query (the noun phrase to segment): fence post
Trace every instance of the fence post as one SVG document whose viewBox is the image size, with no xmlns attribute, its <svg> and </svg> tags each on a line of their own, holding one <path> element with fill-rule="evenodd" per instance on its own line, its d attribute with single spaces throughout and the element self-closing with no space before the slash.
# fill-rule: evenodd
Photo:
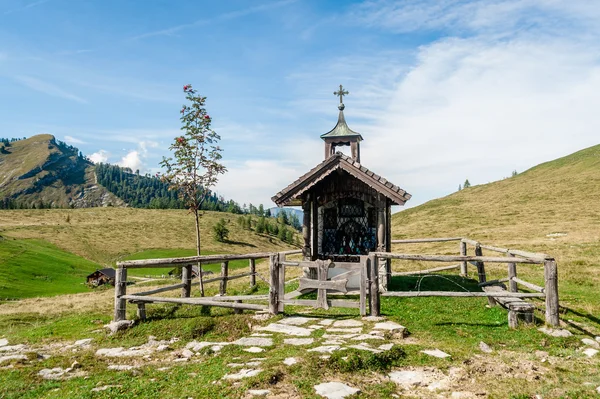
<svg viewBox="0 0 600 399">
<path fill-rule="evenodd" d="M 250 283 L 251 287 L 257 286 L 256 285 L 256 266 L 255 259 L 249 259 L 250 272 L 252 273 L 250 277 Z"/>
<path fill-rule="evenodd" d="M 187 265 L 182 267 L 182 284 L 184 284 L 182 288 L 181 295 L 182 298 L 189 298 L 191 293 L 192 271 L 192 265 Z"/>
<path fill-rule="evenodd" d="M 467 278 L 468 274 L 467 263 L 468 262 L 464 261 L 460 263 L 460 275 Z M 466 256 L 467 254 L 467 243 L 462 241 L 460 243 L 460 255 L 462 256 Z"/>
<path fill-rule="evenodd" d="M 509 291 L 512 292 L 516 292 L 518 291 L 518 287 L 516 282 L 512 280 L 515 277 L 517 277 L 516 264 L 517 263 L 508 263 L 508 269 L 509 287 Z M 515 255 L 509 253 L 508 256 L 511 257 L 515 257 Z"/>
<path fill-rule="evenodd" d="M 115 295 L 114 302 L 115 306 L 114 311 L 114 321 L 126 320 L 126 300 L 121 298 L 121 296 L 126 295 L 127 269 L 123 267 L 118 267 L 115 272 Z"/>
<path fill-rule="evenodd" d="M 278 259 L 279 257 L 278 252 L 270 255 L 269 261 L 270 261 L 269 267 L 270 271 L 270 278 L 269 301 L 269 310 L 271 314 L 276 315 L 279 313 L 279 308 L 278 304 L 279 298 L 278 292 L 279 272 L 279 263 Z"/>
<path fill-rule="evenodd" d="M 487 281 L 484 262 L 478 261 L 475 263 L 477 264 L 478 276 L 479 283 L 483 283 Z M 479 243 L 475 246 L 475 255 L 478 256 L 483 256 L 482 251 L 482 250 Z M 489 306 L 494 306 L 497 304 L 496 303 L 495 299 L 491 297 L 487 297 Z"/>
<path fill-rule="evenodd" d="M 227 289 L 228 271 L 228 261 L 225 261 L 221 263 L 221 276 L 222 278 L 220 284 L 220 295 L 225 297 Z"/>
<path fill-rule="evenodd" d="M 558 284 L 558 280 L 557 265 L 554 259 L 549 259 L 544 262 L 545 290 L 546 297 L 545 301 L 546 307 L 546 323 L 556 327 L 559 326 L 559 307 Z"/>
<path fill-rule="evenodd" d="M 379 270 L 378 260 L 376 256 L 370 254 L 368 258 L 370 285 L 370 316 L 380 316 L 380 308 L 379 287 L 378 268 Z"/>
<path fill-rule="evenodd" d="M 284 312 L 284 305 L 283 301 L 285 294 L 285 266 L 280 263 L 281 262 L 286 261 L 286 255 L 280 252 L 278 259 L 279 264 L 278 287 L 278 312 Z"/>
</svg>

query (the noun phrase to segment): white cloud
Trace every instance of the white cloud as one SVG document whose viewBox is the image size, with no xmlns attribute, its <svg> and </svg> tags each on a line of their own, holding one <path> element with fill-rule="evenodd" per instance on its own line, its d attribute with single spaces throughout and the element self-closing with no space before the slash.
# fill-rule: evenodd
<svg viewBox="0 0 600 399">
<path fill-rule="evenodd" d="M 129 168 L 134 172 L 139 169 L 142 169 L 143 163 L 141 157 L 140 152 L 136 150 L 132 150 L 125 155 L 117 164 L 122 167 Z"/>
<path fill-rule="evenodd" d="M 72 136 L 67 135 L 63 137 L 67 143 L 74 144 L 85 144 L 85 142 L 79 139 Z"/>
<path fill-rule="evenodd" d="M 90 160 L 95 163 L 107 163 L 110 155 L 109 152 L 102 149 L 94 153 L 89 156 Z"/>
</svg>

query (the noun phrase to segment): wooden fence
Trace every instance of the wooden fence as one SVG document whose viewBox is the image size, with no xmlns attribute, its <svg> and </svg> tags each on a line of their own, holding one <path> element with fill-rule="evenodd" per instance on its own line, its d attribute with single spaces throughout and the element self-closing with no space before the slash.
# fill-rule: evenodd
<svg viewBox="0 0 600 399">
<path fill-rule="evenodd" d="M 544 298 L 546 307 L 545 315 L 546 323 L 553 326 L 559 326 L 559 304 L 556 260 L 548 255 L 485 245 L 467 238 L 454 237 L 401 240 L 391 240 L 393 244 L 450 242 L 459 241 L 458 255 L 413 254 L 390 252 L 372 252 L 353 265 L 337 264 L 347 268 L 348 272 L 328 279 L 328 269 L 337 265 L 329 261 L 288 261 L 285 256 L 302 253 L 300 250 L 275 253 L 259 253 L 239 255 L 213 255 L 117 262 L 114 321 L 126 319 L 126 302 L 137 304 L 139 318 L 145 318 L 145 303 L 176 303 L 226 307 L 241 310 L 268 310 L 275 315 L 284 311 L 284 305 L 305 305 L 326 309 L 330 307 L 344 307 L 359 308 L 361 316 L 366 314 L 367 295 L 370 315 L 380 316 L 380 297 L 487 297 L 490 305 L 499 304 L 507 308 L 509 325 L 514 328 L 520 315 L 527 322 L 533 321 L 534 306 L 522 298 Z M 469 264 L 476 268 L 478 281 L 482 291 L 474 292 L 434 291 L 411 291 L 393 292 L 385 289 L 393 276 L 429 274 L 449 270 L 459 270 L 459 275 L 467 277 Z M 126 294 L 127 268 L 163 267 L 183 264 L 182 283 L 130 295 Z M 226 296 L 228 281 L 244 277 L 250 277 L 252 286 L 256 284 L 255 260 L 269 258 L 269 289 L 269 295 Z M 190 298 L 192 264 L 221 263 L 221 276 L 208 279 L 201 279 L 202 283 L 220 282 L 220 297 Z M 300 278 L 300 290 L 317 290 L 317 300 L 301 300 L 285 296 L 285 267 L 302 267 L 318 269 L 318 280 Z M 380 260 L 395 259 L 426 262 L 454 263 L 448 266 L 440 266 L 413 272 L 392 272 L 390 268 L 383 268 L 384 272 L 380 283 Z M 544 264 L 544 287 L 539 286 L 517 277 L 517 264 Z M 347 293 L 348 278 L 353 274 L 359 274 L 358 302 L 328 299 L 328 290 Z M 507 265 L 507 278 L 488 281 L 485 269 L 485 263 L 502 263 Z M 249 260 L 249 272 L 228 275 L 229 260 Z M 150 296 L 159 293 L 181 289 L 181 298 Z M 483 256 L 483 250 L 500 253 L 506 256 Z M 244 301 L 264 301 L 268 301 L 268 306 Z M 519 286 L 523 287 L 534 292 L 519 292 Z M 468 255 L 469 246 L 473 247 L 473 255 Z M 508 290 L 504 285 L 508 282 Z"/>
</svg>

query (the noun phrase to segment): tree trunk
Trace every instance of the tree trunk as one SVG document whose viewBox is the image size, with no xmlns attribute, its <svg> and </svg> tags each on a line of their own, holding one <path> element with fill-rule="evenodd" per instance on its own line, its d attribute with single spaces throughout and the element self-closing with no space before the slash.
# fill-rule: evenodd
<svg viewBox="0 0 600 399">
<path fill-rule="evenodd" d="M 197 256 L 201 256 L 201 242 L 200 235 L 199 218 L 198 209 L 194 209 L 195 225 L 196 230 L 197 252 Z M 199 276 L 200 293 L 201 297 L 204 297 L 203 275 L 202 270 L 202 266 L 200 262 L 197 263 Z"/>
</svg>

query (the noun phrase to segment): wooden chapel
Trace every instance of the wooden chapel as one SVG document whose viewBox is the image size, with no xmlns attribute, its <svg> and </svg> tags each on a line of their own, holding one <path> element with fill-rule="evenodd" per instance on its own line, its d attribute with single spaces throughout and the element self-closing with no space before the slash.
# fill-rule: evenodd
<svg viewBox="0 0 600 399">
<path fill-rule="evenodd" d="M 348 94 L 340 84 L 339 90 L 333 93 L 340 98 L 338 121 L 334 128 L 321 136 L 325 145 L 325 160 L 275 195 L 272 199 L 278 207 L 301 206 L 304 213 L 303 222 L 303 254 L 304 260 L 328 259 L 334 262 L 357 262 L 371 251 L 391 251 L 391 205 L 403 205 L 412 197 L 409 193 L 380 176 L 374 173 L 361 164 L 360 143 L 363 139 L 362 135 L 350 129 L 345 121 L 343 97 Z M 388 276 L 391 272 L 389 262 L 383 260 L 379 272 Z M 351 157 L 335 150 L 337 146 L 350 146 Z"/>
</svg>

